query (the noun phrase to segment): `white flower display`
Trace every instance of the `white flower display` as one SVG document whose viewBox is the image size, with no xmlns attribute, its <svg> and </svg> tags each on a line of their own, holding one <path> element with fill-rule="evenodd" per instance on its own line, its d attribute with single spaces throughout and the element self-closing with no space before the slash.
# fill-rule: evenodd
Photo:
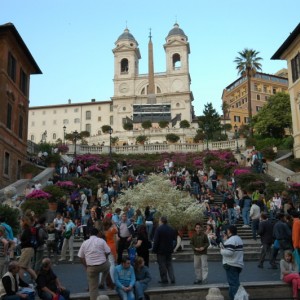
<svg viewBox="0 0 300 300">
<path fill-rule="evenodd" d="M 118 207 L 123 208 L 127 202 L 130 202 L 134 209 L 140 209 L 143 213 L 147 205 L 156 210 L 154 217 L 157 219 L 162 215 L 167 216 L 169 222 L 173 227 L 178 228 L 199 222 L 203 219 L 203 213 L 205 209 L 204 205 L 197 202 L 190 196 L 188 192 L 178 190 L 172 186 L 170 181 L 165 175 L 150 175 L 144 183 L 136 185 L 133 189 L 126 190 L 123 195 L 120 195 L 113 209 Z"/>
</svg>

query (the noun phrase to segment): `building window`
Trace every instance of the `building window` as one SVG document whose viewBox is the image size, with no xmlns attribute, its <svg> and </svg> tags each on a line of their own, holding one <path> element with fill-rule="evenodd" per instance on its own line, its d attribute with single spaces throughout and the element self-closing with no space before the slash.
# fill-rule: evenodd
<svg viewBox="0 0 300 300">
<path fill-rule="evenodd" d="M 124 110 L 122 111 L 126 111 L 126 107 L 121 108 Z"/>
<path fill-rule="evenodd" d="M 43 111 L 42 114 L 45 115 L 46 113 L 46 111 Z"/>
<path fill-rule="evenodd" d="M 19 159 L 17 162 L 17 180 L 21 179 L 21 162 Z"/>
<path fill-rule="evenodd" d="M 63 122 L 63 124 L 69 124 L 69 120 L 68 119 L 64 119 Z"/>
<path fill-rule="evenodd" d="M 176 106 L 177 108 L 180 107 L 180 103 L 176 103 Z"/>
<path fill-rule="evenodd" d="M 56 114 L 56 110 L 53 110 L 53 114 Z"/>
<path fill-rule="evenodd" d="M 53 125 L 56 125 L 57 124 L 57 120 L 53 120 Z"/>
<path fill-rule="evenodd" d="M 23 139 L 23 116 L 19 116 L 19 124 L 18 131 L 18 135 L 20 139 Z"/>
<path fill-rule="evenodd" d="M 234 116 L 234 122 L 240 122 L 240 116 Z"/>
<path fill-rule="evenodd" d="M 172 58 L 172 62 L 173 70 L 180 70 L 181 68 L 181 58 L 179 54 L 177 53 L 175 54 L 174 54 Z"/>
<path fill-rule="evenodd" d="M 291 60 L 291 64 L 292 78 L 293 82 L 294 82 L 300 78 L 300 53 L 299 53 Z"/>
<path fill-rule="evenodd" d="M 86 129 L 85 130 L 89 132 L 91 135 L 91 124 L 86 124 Z"/>
<path fill-rule="evenodd" d="M 91 111 L 86 111 L 86 120 L 91 120 Z"/>
<path fill-rule="evenodd" d="M 256 106 L 256 112 L 260 111 L 262 107 L 260 106 Z"/>
<path fill-rule="evenodd" d="M 257 100 L 260 100 L 261 99 L 259 94 L 258 96 L 257 94 Z"/>
<path fill-rule="evenodd" d="M 114 111 L 113 110 L 113 106 L 114 105 L 110 104 L 110 112 Z"/>
<path fill-rule="evenodd" d="M 16 60 L 12 54 L 10 52 L 8 55 L 8 69 L 7 71 L 10 78 L 15 82 L 16 80 Z"/>
<path fill-rule="evenodd" d="M 74 112 L 78 112 L 78 108 L 76 108 L 75 107 Z"/>
<path fill-rule="evenodd" d="M 74 123 L 80 123 L 80 119 L 79 118 L 75 118 L 74 121 Z"/>
<path fill-rule="evenodd" d="M 101 111 L 101 106 L 98 106 L 98 111 Z"/>
<path fill-rule="evenodd" d="M 31 135 L 31 136 L 30 140 L 33 141 L 34 141 L 34 135 Z"/>
<path fill-rule="evenodd" d="M 273 88 L 273 94 L 276 94 L 277 91 L 276 88 Z"/>
<path fill-rule="evenodd" d="M 113 125 L 113 116 L 110 116 L 110 125 Z"/>
<path fill-rule="evenodd" d="M 7 115 L 6 126 L 8 129 L 12 129 L 12 106 L 9 102 L 7 105 Z"/>
<path fill-rule="evenodd" d="M 100 123 L 101 119 L 101 116 L 98 116 L 98 120 Z"/>
<path fill-rule="evenodd" d="M 248 117 L 244 117 L 244 123 L 247 124 L 249 123 L 249 118 Z"/>
<path fill-rule="evenodd" d="M 33 110 L 31 114 L 34 115 L 35 115 L 35 112 Z"/>
<path fill-rule="evenodd" d="M 266 93 L 267 93 L 267 86 L 264 85 L 263 88 L 263 92 Z"/>
<path fill-rule="evenodd" d="M 128 74 L 129 66 L 129 64 L 128 59 L 125 58 L 121 60 L 121 74 Z"/>
<path fill-rule="evenodd" d="M 267 96 L 265 96 L 265 100 L 268 100 L 269 97 Z"/>
<path fill-rule="evenodd" d="M 254 91 L 258 91 L 258 85 L 256 84 L 254 84 Z"/>
<path fill-rule="evenodd" d="M 26 97 L 28 94 L 28 77 L 26 73 L 24 72 L 22 68 L 20 70 L 20 89 Z"/>
<path fill-rule="evenodd" d="M 53 135 L 52 139 L 55 140 L 57 139 L 56 133 L 53 133 Z"/>
<path fill-rule="evenodd" d="M 66 109 L 63 111 L 66 113 L 69 111 Z"/>
<path fill-rule="evenodd" d="M 35 122 L 33 120 L 31 123 L 32 128 L 33 127 L 35 126 Z"/>
<path fill-rule="evenodd" d="M 5 151 L 4 160 L 4 169 L 3 167 L 4 173 L 5 175 L 9 175 L 9 171 L 10 159 L 10 154 L 6 152 Z"/>
<path fill-rule="evenodd" d="M 42 121 L 42 125 L 45 126 L 46 125 L 46 121 Z"/>
</svg>

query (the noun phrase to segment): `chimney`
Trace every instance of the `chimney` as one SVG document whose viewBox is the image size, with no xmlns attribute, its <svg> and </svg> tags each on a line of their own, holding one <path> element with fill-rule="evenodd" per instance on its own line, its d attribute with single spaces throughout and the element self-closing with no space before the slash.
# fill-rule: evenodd
<svg viewBox="0 0 300 300">
<path fill-rule="evenodd" d="M 94 97 L 92 100 L 91 98 L 91 102 L 95 102 L 95 101 Z"/>
<path fill-rule="evenodd" d="M 71 99 L 68 99 L 68 104 L 71 104 Z"/>
</svg>

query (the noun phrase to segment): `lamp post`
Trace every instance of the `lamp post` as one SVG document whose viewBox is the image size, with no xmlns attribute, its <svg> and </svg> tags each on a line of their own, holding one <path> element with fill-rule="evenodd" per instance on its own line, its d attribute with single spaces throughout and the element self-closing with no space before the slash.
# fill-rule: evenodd
<svg viewBox="0 0 300 300">
<path fill-rule="evenodd" d="M 238 142 L 238 127 L 235 123 L 234 128 L 235 132 L 236 146 L 236 153 L 240 153 Z"/>
<path fill-rule="evenodd" d="M 64 142 L 65 145 L 65 138 L 66 130 L 66 126 L 64 124 L 63 128 L 64 136 L 63 135 L 64 138 L 63 140 Z"/>
<path fill-rule="evenodd" d="M 113 130 L 110 126 L 109 132 L 110 138 L 110 139 L 109 143 L 110 141 L 109 146 L 109 155 L 111 159 L 112 153 L 111 141 L 111 137 Z"/>
<path fill-rule="evenodd" d="M 206 136 L 206 143 L 207 143 L 206 147 L 207 145 L 206 149 L 208 152 L 209 149 L 208 144 L 208 140 L 209 136 L 208 135 L 209 127 L 206 123 L 204 127 L 205 130 Z"/>
<path fill-rule="evenodd" d="M 79 136 L 79 134 L 77 130 L 76 129 L 73 133 L 74 137 L 74 142 L 75 146 L 74 153 L 74 157 L 76 160 L 76 146 L 77 140 Z"/>
</svg>

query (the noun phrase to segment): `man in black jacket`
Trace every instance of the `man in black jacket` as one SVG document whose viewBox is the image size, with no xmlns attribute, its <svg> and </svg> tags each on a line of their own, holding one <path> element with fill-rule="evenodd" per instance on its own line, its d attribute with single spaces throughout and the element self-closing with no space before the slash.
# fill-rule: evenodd
<svg viewBox="0 0 300 300">
<path fill-rule="evenodd" d="M 262 212 L 260 218 L 261 220 L 259 224 L 258 234 L 260 235 L 262 245 L 259 263 L 258 266 L 259 268 L 263 268 L 263 265 L 267 252 L 270 256 L 271 251 L 271 247 L 273 242 L 273 224 L 267 217 L 266 213 Z"/>
<path fill-rule="evenodd" d="M 156 229 L 154 239 L 153 252 L 157 254 L 157 261 L 159 265 L 159 268 L 161 280 L 159 283 L 166 284 L 168 283 L 168 275 L 172 284 L 176 283 L 175 282 L 175 278 L 172 263 L 172 254 L 176 239 L 176 233 L 174 229 L 167 224 L 167 218 L 163 216 L 160 219 L 160 226 Z"/>
</svg>

